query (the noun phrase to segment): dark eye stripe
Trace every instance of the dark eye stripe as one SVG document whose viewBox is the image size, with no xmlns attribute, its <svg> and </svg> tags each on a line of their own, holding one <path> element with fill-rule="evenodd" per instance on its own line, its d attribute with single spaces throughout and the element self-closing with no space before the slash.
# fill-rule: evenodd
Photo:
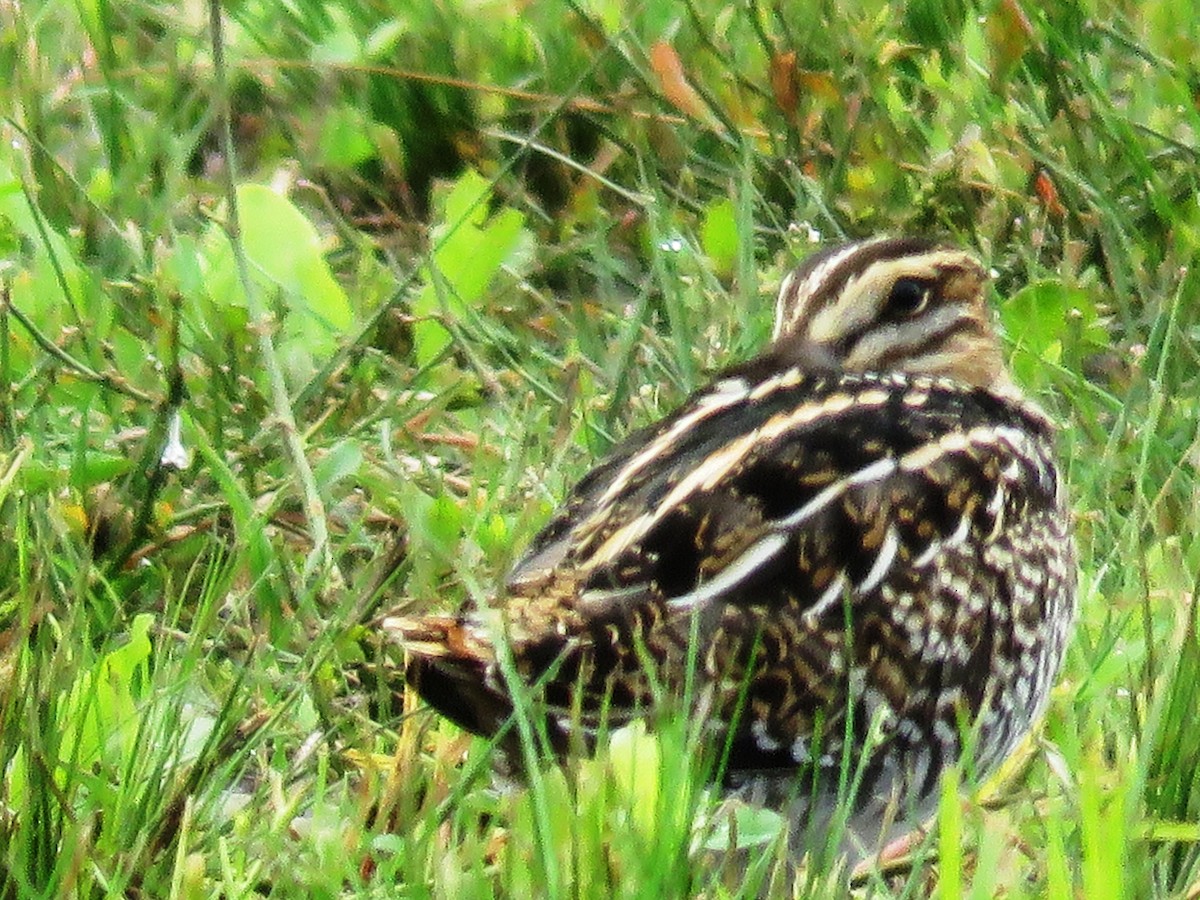
<svg viewBox="0 0 1200 900">
<path fill-rule="evenodd" d="M 914 346 L 895 344 L 877 359 L 871 361 L 871 367 L 886 370 L 905 360 L 918 358 L 950 340 L 955 334 L 972 332 L 983 337 L 983 329 L 979 322 L 972 318 L 958 316 L 948 321 L 941 327 L 923 334 L 921 342 Z"/>
</svg>

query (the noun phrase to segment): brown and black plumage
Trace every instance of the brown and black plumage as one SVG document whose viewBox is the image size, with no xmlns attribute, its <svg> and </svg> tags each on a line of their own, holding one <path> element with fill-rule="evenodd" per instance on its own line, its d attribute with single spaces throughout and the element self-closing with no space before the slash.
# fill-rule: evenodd
<svg viewBox="0 0 1200 900">
<path fill-rule="evenodd" d="M 815 253 L 785 280 L 779 295 L 774 340 L 762 356 L 721 374 L 658 424 L 632 436 L 579 483 L 515 567 L 498 602 L 461 617 L 390 617 L 383 629 L 407 648 L 409 682 L 439 711 L 472 732 L 494 735 L 513 711 L 496 648 L 503 641 L 519 679 L 536 686 L 550 741 L 559 752 L 589 745 L 596 729 L 639 717 L 689 688 L 693 709 L 726 752 L 720 769 L 726 790 L 785 812 L 800 849 L 806 827 L 823 828 L 833 813 L 842 765 L 862 778 L 849 809 L 848 845 L 869 849 L 901 828 L 914 826 L 933 806 L 940 774 L 971 749 L 974 772 L 986 772 L 1004 759 L 1042 710 L 1064 654 L 1075 611 L 1075 560 L 1063 483 L 1054 462 L 1052 424 L 1014 385 L 1006 370 L 983 296 L 987 275 L 970 255 L 918 239 L 882 238 Z"/>
</svg>

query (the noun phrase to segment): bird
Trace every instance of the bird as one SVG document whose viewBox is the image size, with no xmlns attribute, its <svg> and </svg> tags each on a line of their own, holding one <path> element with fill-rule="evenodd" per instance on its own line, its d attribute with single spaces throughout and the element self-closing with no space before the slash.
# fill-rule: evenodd
<svg viewBox="0 0 1200 900">
<path fill-rule="evenodd" d="M 980 777 L 997 769 L 1041 716 L 1063 662 L 1076 614 L 1076 558 L 1066 486 L 1055 460 L 1055 422 L 1013 382 L 987 302 L 988 274 L 973 254 L 923 237 L 882 236 L 826 247 L 806 257 L 780 284 L 771 341 L 757 356 L 720 372 L 665 418 L 630 435 L 575 485 L 514 566 L 496 598 L 455 614 L 389 614 L 378 623 L 385 639 L 405 652 L 404 679 L 432 708 L 467 731 L 494 738 L 505 756 L 520 753 L 521 732 L 512 726 L 515 687 L 534 698 L 538 731 L 556 755 L 594 751 L 599 734 L 682 705 L 721 751 L 710 777 L 721 795 L 776 809 L 789 824 L 792 854 L 800 859 L 837 820 L 842 826 L 834 849 L 860 861 L 919 825 L 936 809 L 942 775 L 958 765 Z"/>
</svg>

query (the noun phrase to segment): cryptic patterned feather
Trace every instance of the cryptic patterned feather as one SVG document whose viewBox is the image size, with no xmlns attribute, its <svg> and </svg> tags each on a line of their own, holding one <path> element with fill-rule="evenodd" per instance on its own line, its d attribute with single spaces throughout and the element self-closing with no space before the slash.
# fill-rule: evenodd
<svg viewBox="0 0 1200 900">
<path fill-rule="evenodd" d="M 1000 763 L 1041 712 L 1062 660 L 1075 611 L 1075 561 L 1064 489 L 1054 462 L 1052 424 L 1011 384 L 983 300 L 984 273 L 971 256 L 915 239 L 883 239 L 837 247 L 808 259 L 781 287 L 774 343 L 761 357 L 723 373 L 659 423 L 632 436 L 578 484 L 514 569 L 497 604 L 464 617 L 388 617 L 382 627 L 409 650 L 409 679 L 438 710 L 472 731 L 493 734 L 512 712 L 494 648 L 503 639 L 522 680 L 538 685 L 555 749 L 589 746 L 602 722 L 614 727 L 694 688 L 694 710 L 729 751 L 722 770 L 728 790 L 787 811 L 798 835 L 833 814 L 832 785 L 844 758 L 863 778 L 850 820 L 851 838 L 868 846 L 929 811 L 941 773 L 972 745 L 976 767 L 985 771 Z"/>
</svg>

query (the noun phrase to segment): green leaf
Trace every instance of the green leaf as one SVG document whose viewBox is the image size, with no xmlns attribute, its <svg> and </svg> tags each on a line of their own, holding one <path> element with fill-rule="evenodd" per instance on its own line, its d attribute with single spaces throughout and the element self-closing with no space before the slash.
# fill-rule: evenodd
<svg viewBox="0 0 1200 900">
<path fill-rule="evenodd" d="M 22 249 L 17 275 L 11 279 L 12 301 L 46 333 L 57 334 L 69 320 L 64 300 L 74 307 L 77 316 L 84 321 L 97 320 L 102 316 L 111 316 L 111 310 L 90 308 L 87 299 L 100 300 L 100 294 L 89 297 L 87 273 L 79 267 L 76 255 L 66 237 L 54 228 L 42 211 L 30 204 L 20 186 L 20 181 L 0 156 L 0 232 L 5 233 L 5 242 Z M 93 337 L 107 338 L 107 328 L 93 327 Z M 27 363 L 20 357 L 13 361 L 19 366 Z M 67 297 L 62 296 L 65 285 Z M 22 344 L 13 343 L 18 350 Z"/>
<path fill-rule="evenodd" d="M 339 7 L 330 6 L 325 11 L 330 27 L 317 45 L 313 48 L 311 56 L 314 63 L 322 64 L 347 65 L 358 63 L 362 56 L 362 47 L 348 13 Z"/>
<path fill-rule="evenodd" d="M 27 438 L 22 438 L 15 449 L 9 452 L 0 452 L 0 506 L 6 501 L 14 484 L 23 484 L 28 477 L 26 473 L 34 451 L 34 444 Z"/>
<path fill-rule="evenodd" d="M 216 450 L 203 427 L 194 427 L 192 433 L 198 452 L 218 486 L 232 516 L 238 543 L 245 549 L 250 575 L 254 581 L 261 610 L 277 618 L 282 614 L 278 594 L 268 577 L 275 565 L 275 555 L 265 532 L 267 520 L 260 512 L 244 485 L 223 455 Z"/>
<path fill-rule="evenodd" d="M 243 247 L 250 263 L 256 270 L 282 289 L 284 302 L 292 307 L 293 312 L 309 313 L 328 328 L 346 332 L 354 322 L 348 297 L 335 280 L 324 258 L 320 238 L 314 226 L 288 198 L 263 185 L 245 184 L 238 187 L 237 192 Z"/>
<path fill-rule="evenodd" d="M 373 29 L 364 41 L 363 54 L 368 60 L 376 61 L 387 58 L 393 51 L 410 26 L 405 21 L 397 18 L 391 18 L 384 21 Z"/>
<path fill-rule="evenodd" d="M 358 443 L 352 440 L 343 440 L 334 446 L 314 469 L 314 476 L 321 492 L 327 491 L 339 482 L 357 473 L 362 465 L 364 457 L 361 448 Z"/>
<path fill-rule="evenodd" d="M 429 511 L 426 521 L 427 533 L 439 547 L 449 555 L 453 550 L 461 534 L 463 515 L 459 504 L 451 497 L 443 495 L 434 499 Z"/>
<path fill-rule="evenodd" d="M 341 169 L 351 169 L 375 156 L 375 147 L 370 134 L 370 123 L 362 111 L 352 106 L 344 105 L 331 110 L 323 120 L 319 142 L 323 163 L 330 168 Z"/>
<path fill-rule="evenodd" d="M 479 307 L 488 285 L 512 253 L 519 247 L 525 218 L 519 211 L 505 208 L 488 217 L 487 204 L 491 184 L 474 170 L 467 170 L 438 201 L 439 222 L 432 230 L 433 264 L 424 268 L 425 286 L 413 301 L 413 312 L 420 317 L 442 316 L 451 319 L 462 319 L 470 309 Z M 449 331 L 439 322 L 427 318 L 415 324 L 414 333 L 418 361 L 422 366 L 432 361 L 448 347 L 451 339 Z"/>
<path fill-rule="evenodd" d="M 634 823 L 645 836 L 651 835 L 655 827 L 660 798 L 662 766 L 661 747 L 657 736 L 648 732 L 643 721 L 636 722 L 616 730 L 611 735 L 608 747 L 608 763 L 611 776 L 619 794 L 631 810 Z"/>
<path fill-rule="evenodd" d="M 1045 379 L 1045 366 L 1058 364 L 1077 365 L 1086 351 L 1104 345 L 1107 333 L 1099 321 L 1094 301 L 1088 291 L 1065 285 L 1059 281 L 1046 280 L 1031 283 L 1015 293 L 1002 305 L 1000 318 L 1005 331 L 1015 348 L 1012 363 L 1017 380 L 1025 384 L 1035 384 Z"/>
<path fill-rule="evenodd" d="M 463 524 L 463 512 L 454 498 L 444 495 L 433 498 L 413 484 L 401 484 L 396 494 L 399 509 L 408 527 L 411 544 L 410 556 L 414 567 L 406 588 L 415 595 L 439 591 L 444 574 L 449 571 L 460 546 Z"/>
<path fill-rule="evenodd" d="M 705 213 L 700 234 L 702 248 L 712 262 L 713 268 L 718 276 L 726 278 L 732 275 L 737 258 L 738 240 L 735 207 L 732 201 L 727 198 L 709 205 Z"/>
<path fill-rule="evenodd" d="M 128 471 L 133 463 L 131 458 L 123 455 L 109 454 L 89 449 L 85 454 L 80 456 L 70 469 L 69 482 L 73 487 L 82 490 L 114 479 Z"/>
<path fill-rule="evenodd" d="M 145 680 L 152 647 L 149 637 L 149 630 L 153 622 L 153 616 L 148 613 L 137 614 L 132 622 L 128 642 L 104 656 L 99 670 L 101 684 L 97 687 L 102 709 L 120 715 L 122 719 L 130 719 L 135 711 L 134 702 L 135 692 Z"/>
<path fill-rule="evenodd" d="M 774 810 L 741 804 L 731 806 L 728 816 L 722 816 L 701 845 L 707 850 L 720 852 L 766 845 L 779 839 L 785 827 L 784 819 Z"/>
<path fill-rule="evenodd" d="M 55 707 L 55 718 L 62 735 L 54 762 L 54 775 L 60 786 L 101 764 L 115 772 L 125 771 L 132 754 L 138 751 L 139 711 L 137 699 L 147 680 L 152 645 L 149 636 L 154 617 L 147 612 L 136 616 L 131 624 L 128 640 L 118 648 L 107 653 L 92 667 L 81 672 L 66 693 L 60 696 Z M 10 798 L 19 804 L 28 786 L 28 773 L 23 754 L 19 749 L 9 773 Z"/>
<path fill-rule="evenodd" d="M 475 533 L 475 540 L 487 558 L 498 558 L 512 546 L 512 536 L 506 520 L 500 514 L 493 514 L 485 519 Z"/>
</svg>

